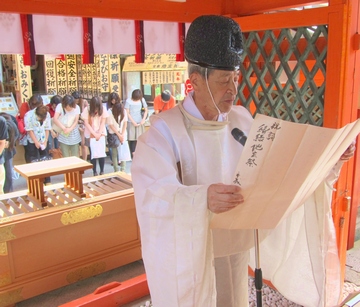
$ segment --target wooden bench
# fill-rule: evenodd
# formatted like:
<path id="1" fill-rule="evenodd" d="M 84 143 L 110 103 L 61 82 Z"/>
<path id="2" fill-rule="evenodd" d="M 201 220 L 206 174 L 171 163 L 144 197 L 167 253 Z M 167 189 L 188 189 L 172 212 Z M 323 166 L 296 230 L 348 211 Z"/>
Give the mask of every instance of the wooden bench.
<path id="1" fill-rule="evenodd" d="M 28 187 L 28 196 L 30 200 L 41 207 L 47 206 L 47 203 L 44 192 L 44 181 L 46 177 L 62 174 L 65 176 L 65 184 L 64 188 L 80 197 L 86 196 L 83 190 L 82 177 L 85 170 L 92 168 L 92 164 L 77 157 L 67 157 L 59 159 L 44 161 L 14 166 L 16 171 L 26 178 Z"/>

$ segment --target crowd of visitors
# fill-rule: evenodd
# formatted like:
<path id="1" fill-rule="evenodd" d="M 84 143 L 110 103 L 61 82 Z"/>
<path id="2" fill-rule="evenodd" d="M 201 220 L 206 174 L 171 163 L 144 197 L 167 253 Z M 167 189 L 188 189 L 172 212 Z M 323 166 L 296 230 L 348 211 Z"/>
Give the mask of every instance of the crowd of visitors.
<path id="1" fill-rule="evenodd" d="M 148 106 L 140 89 L 135 89 L 127 101 L 122 101 L 118 93 L 114 92 L 108 95 L 108 99 L 104 101 L 101 96 L 94 96 L 91 100 L 84 99 L 78 91 L 63 96 L 57 95 L 52 96 L 49 103 L 45 105 L 41 95 L 35 94 L 26 102 L 22 103 L 16 116 L 5 113 L 0 113 L 0 193 L 14 192 L 13 181 L 19 175 L 14 171 L 13 160 L 18 146 L 23 146 L 24 158 L 25 163 L 33 163 L 44 160 L 55 159 L 61 157 L 77 156 L 92 163 L 94 176 L 104 174 L 105 157 L 109 156 L 114 172 L 124 172 L 128 169 L 127 162 L 131 161 L 136 145 L 136 140 L 145 130 L 145 122 L 148 117 Z M 158 96 L 165 97 L 160 103 L 167 103 L 165 107 L 161 106 L 161 113 L 176 104 L 172 100 L 169 105 L 166 100 L 171 94 L 167 91 Z M 47 177 L 44 181 L 46 185 L 51 184 L 51 178 Z"/>

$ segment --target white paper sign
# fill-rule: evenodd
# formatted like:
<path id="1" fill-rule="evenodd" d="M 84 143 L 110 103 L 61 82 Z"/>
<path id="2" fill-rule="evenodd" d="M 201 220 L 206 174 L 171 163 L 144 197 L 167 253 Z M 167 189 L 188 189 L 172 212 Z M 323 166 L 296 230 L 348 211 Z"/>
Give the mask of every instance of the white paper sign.
<path id="1" fill-rule="evenodd" d="M 234 176 L 234 183 L 241 186 L 245 202 L 229 212 L 215 215 L 212 221 L 212 228 L 241 229 L 269 229 L 274 228 L 290 213 L 300 206 L 315 190 L 326 177 L 348 147 L 360 132 L 360 119 L 339 129 L 326 128 L 303 124 L 294 123 L 262 115 L 257 115 L 252 126 Z"/>

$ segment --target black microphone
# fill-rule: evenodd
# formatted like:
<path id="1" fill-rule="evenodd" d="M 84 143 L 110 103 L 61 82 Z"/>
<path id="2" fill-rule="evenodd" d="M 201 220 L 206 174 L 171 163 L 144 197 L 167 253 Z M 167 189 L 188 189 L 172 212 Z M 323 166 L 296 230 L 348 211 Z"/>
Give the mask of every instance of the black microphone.
<path id="1" fill-rule="evenodd" d="M 245 146 L 246 140 L 247 140 L 247 136 L 244 133 L 244 132 L 237 128 L 234 128 L 231 132 L 232 135 L 235 139 L 237 141 L 244 146 Z"/>

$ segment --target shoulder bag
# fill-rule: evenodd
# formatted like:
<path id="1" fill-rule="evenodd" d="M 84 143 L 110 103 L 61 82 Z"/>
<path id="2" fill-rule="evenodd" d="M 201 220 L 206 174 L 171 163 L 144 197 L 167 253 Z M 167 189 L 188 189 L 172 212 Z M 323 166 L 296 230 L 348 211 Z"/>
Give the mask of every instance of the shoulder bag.
<path id="1" fill-rule="evenodd" d="M 53 130 L 58 133 L 61 133 L 62 131 L 62 130 L 59 126 L 55 124 L 53 118 L 51 118 L 52 127 L 52 131 Z M 66 114 L 64 107 L 63 109 L 63 113 L 58 119 L 62 122 L 63 122 L 62 120 L 65 116 L 65 112 Z"/>
<path id="2" fill-rule="evenodd" d="M 145 106 L 143 100 L 144 102 L 144 98 L 142 98 L 141 101 L 142 106 L 141 109 L 141 116 L 143 119 L 145 111 Z M 148 113 L 146 118 L 147 120 L 148 117 Z"/>
<path id="3" fill-rule="evenodd" d="M 107 146 L 110 148 L 116 148 L 120 146 L 120 140 L 118 136 L 114 133 L 113 134 L 109 133 L 107 135 Z"/>

